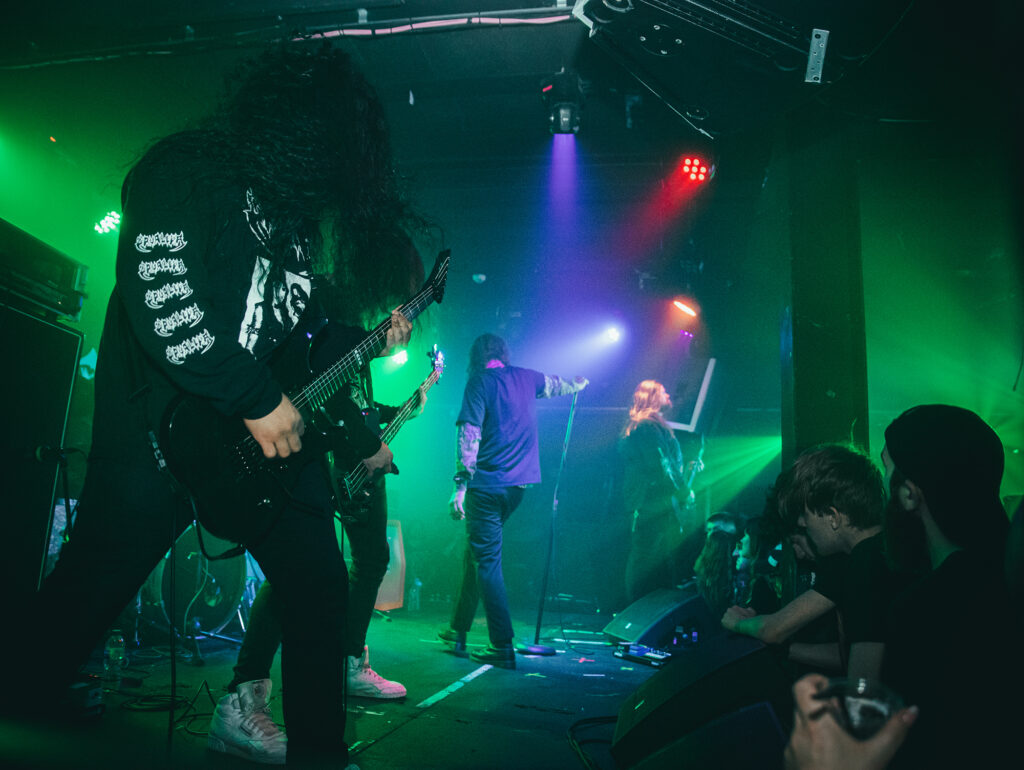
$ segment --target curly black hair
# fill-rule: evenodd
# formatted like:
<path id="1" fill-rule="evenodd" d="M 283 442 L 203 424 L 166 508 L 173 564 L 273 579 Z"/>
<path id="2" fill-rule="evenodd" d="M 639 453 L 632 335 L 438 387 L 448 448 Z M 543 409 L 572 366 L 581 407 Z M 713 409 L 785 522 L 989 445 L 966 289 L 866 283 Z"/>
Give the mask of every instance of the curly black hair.
<path id="1" fill-rule="evenodd" d="M 252 190 L 266 219 L 274 225 L 268 241 L 272 272 L 280 267 L 277 259 L 297 241 L 308 243 L 314 271 L 335 289 L 331 296 L 344 296 L 348 319 L 388 309 L 395 301 L 408 298 L 412 281 L 408 235 L 423 234 L 427 226 L 404 196 L 393 162 L 385 111 L 372 85 L 343 52 L 326 45 L 293 42 L 277 44 L 243 63 L 228 77 L 226 92 L 217 110 L 195 127 L 164 138 L 147 154 L 147 160 L 182 158 L 193 160 L 188 169 L 200 168 L 198 181 L 241 186 Z"/>

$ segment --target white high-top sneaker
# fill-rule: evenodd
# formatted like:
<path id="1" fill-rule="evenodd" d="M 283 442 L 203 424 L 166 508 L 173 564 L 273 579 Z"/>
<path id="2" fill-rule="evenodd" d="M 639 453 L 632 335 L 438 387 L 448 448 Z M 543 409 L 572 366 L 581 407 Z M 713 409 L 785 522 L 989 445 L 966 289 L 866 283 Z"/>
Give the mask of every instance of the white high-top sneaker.
<path id="1" fill-rule="evenodd" d="M 208 739 L 208 747 L 213 750 L 268 764 L 285 764 L 287 747 L 286 736 L 271 718 L 269 703 L 271 688 L 271 679 L 262 679 L 239 684 L 234 693 L 230 693 L 221 698 L 216 707 L 211 723 Z"/>
<path id="2" fill-rule="evenodd" d="M 405 687 L 398 682 L 386 680 L 374 671 L 370 666 L 368 656 L 368 648 L 364 646 L 362 657 L 348 656 L 347 686 L 349 695 L 378 699 L 395 699 L 405 697 L 407 692 Z"/>

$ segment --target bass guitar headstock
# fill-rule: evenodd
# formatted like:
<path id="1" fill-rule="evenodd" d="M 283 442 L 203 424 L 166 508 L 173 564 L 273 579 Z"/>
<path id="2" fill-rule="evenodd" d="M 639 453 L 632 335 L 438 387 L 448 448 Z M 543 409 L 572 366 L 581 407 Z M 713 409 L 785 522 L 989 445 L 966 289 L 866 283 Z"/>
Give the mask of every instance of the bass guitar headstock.
<path id="1" fill-rule="evenodd" d="M 434 344 L 431 350 L 427 354 L 431 361 L 433 371 L 436 375 L 436 379 L 440 379 L 443 374 L 445 366 L 445 361 L 443 352 L 439 350 L 437 344 Z"/>
<path id="2" fill-rule="evenodd" d="M 426 282 L 426 286 L 431 290 L 433 301 L 440 304 L 443 300 L 451 257 L 451 249 L 443 249 L 438 255 L 429 277 Z"/>

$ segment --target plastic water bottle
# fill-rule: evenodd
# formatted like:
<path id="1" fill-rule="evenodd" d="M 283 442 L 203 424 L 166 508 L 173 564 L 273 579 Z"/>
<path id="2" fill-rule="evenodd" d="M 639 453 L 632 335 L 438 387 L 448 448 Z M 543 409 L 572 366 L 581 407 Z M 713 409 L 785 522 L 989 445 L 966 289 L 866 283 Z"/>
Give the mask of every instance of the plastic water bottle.
<path id="1" fill-rule="evenodd" d="M 108 686 L 115 687 L 119 686 L 123 669 L 126 664 L 126 642 L 122 631 L 118 629 L 113 629 L 107 639 L 104 649 L 103 663 L 104 671 L 103 680 Z"/>
<path id="2" fill-rule="evenodd" d="M 418 611 L 420 608 L 420 598 L 422 586 L 422 582 L 419 578 L 415 578 L 409 590 L 409 594 L 408 609 L 412 611 Z"/>

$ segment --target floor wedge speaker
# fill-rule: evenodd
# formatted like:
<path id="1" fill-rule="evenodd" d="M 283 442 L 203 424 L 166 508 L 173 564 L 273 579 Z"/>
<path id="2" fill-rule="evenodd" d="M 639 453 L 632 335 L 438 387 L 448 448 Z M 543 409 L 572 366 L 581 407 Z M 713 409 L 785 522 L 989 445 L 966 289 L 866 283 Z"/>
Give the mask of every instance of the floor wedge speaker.
<path id="1" fill-rule="evenodd" d="M 604 628 L 603 632 L 613 644 L 637 644 L 663 649 L 669 645 L 677 625 L 689 630 L 697 629 L 699 639 L 721 631 L 720 619 L 714 617 L 702 599 L 692 590 L 684 586 L 680 589 L 658 589 L 641 598 L 616 615 Z"/>

